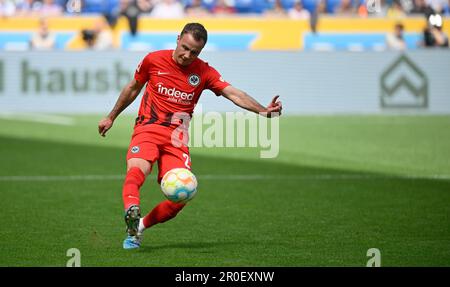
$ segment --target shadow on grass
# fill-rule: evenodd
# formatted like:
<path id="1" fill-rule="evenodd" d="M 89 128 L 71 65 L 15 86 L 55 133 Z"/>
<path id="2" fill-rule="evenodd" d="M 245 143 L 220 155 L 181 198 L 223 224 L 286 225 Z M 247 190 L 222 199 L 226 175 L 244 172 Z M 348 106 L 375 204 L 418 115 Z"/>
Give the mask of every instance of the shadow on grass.
<path id="1" fill-rule="evenodd" d="M 0 137 L 0 155 L 1 159 L 0 176 L 37 176 L 100 175 L 125 175 L 126 158 L 126 149 L 114 147 L 100 147 L 96 145 L 90 145 L 66 143 L 59 143 L 50 141 L 34 140 L 27 140 L 5 137 Z M 350 171 L 342 169 L 323 168 L 289 164 L 277 161 L 277 159 L 260 159 L 254 160 L 207 156 L 203 155 L 194 155 L 192 161 L 193 172 L 197 175 L 246 175 L 270 176 L 272 180 L 278 176 L 310 176 L 318 175 L 317 180 L 336 179 L 352 179 L 352 175 L 359 176 L 364 180 L 364 176 L 376 178 L 391 178 L 402 179 L 388 174 Z M 450 181 L 449 179 L 417 178 L 405 178 L 405 180 L 421 180 L 429 182 L 437 182 Z M 155 176 L 157 172 L 157 168 L 151 173 Z"/>
<path id="2" fill-rule="evenodd" d="M 170 243 L 164 244 L 158 244 L 148 243 L 143 245 L 139 248 L 139 252 L 147 252 L 152 253 L 157 250 L 172 249 L 204 249 L 205 251 L 209 249 L 214 249 L 219 247 L 232 246 L 239 247 L 243 245 L 254 245 L 259 243 L 257 242 L 249 242 L 227 241 L 214 242 L 206 241 L 193 241 L 191 242 Z"/>

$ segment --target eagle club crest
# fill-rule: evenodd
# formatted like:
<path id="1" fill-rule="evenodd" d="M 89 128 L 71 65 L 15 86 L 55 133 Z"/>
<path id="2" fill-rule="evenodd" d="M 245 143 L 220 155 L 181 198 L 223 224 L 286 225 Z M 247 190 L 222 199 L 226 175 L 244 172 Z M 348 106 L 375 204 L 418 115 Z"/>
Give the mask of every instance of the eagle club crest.
<path id="1" fill-rule="evenodd" d="M 188 81 L 190 85 L 195 87 L 196 85 L 197 87 L 200 82 L 200 77 L 196 74 L 192 74 L 188 77 Z"/>
<path id="2" fill-rule="evenodd" d="M 133 146 L 131 149 L 131 153 L 133 153 L 134 154 L 139 152 L 140 150 L 139 146 Z"/>

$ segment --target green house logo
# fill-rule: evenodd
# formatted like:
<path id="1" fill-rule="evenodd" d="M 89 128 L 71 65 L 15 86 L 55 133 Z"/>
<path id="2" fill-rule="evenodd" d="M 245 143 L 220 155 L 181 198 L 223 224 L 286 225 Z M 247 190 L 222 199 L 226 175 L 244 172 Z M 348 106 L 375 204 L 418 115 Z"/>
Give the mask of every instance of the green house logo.
<path id="1" fill-rule="evenodd" d="M 402 55 L 383 72 L 380 81 L 381 90 L 380 99 L 381 108 L 428 108 L 428 80 L 425 74 L 414 62 L 405 55 Z"/>

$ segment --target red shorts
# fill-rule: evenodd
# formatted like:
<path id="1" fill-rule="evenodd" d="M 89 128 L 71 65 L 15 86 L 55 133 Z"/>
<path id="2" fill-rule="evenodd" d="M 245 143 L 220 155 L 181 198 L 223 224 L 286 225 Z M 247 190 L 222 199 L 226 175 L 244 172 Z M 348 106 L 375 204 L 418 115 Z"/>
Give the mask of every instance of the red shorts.
<path id="1" fill-rule="evenodd" d="M 175 146 L 172 142 L 172 135 L 173 129 L 166 127 L 153 124 L 135 129 L 129 147 L 127 155 L 127 160 L 134 158 L 141 158 L 151 162 L 153 164 L 158 161 L 158 182 L 159 184 L 165 173 L 174 168 L 186 168 L 191 170 L 191 164 L 189 150 L 186 144 L 175 143 Z"/>

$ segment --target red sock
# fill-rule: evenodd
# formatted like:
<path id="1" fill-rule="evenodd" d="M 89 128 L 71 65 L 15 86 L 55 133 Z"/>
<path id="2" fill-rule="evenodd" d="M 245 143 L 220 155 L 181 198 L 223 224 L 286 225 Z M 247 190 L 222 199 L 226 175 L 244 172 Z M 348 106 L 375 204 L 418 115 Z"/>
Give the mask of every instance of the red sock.
<path id="1" fill-rule="evenodd" d="M 175 217 L 178 213 L 186 204 L 172 202 L 169 200 L 165 200 L 157 205 L 154 209 L 143 218 L 143 223 L 146 228 L 148 228 L 156 224 L 165 222 Z"/>
<path id="2" fill-rule="evenodd" d="M 128 171 L 126 175 L 122 194 L 124 205 L 126 211 L 130 206 L 135 205 L 140 205 L 140 195 L 139 190 L 145 180 L 145 176 L 141 169 L 137 167 L 133 167 Z"/>

